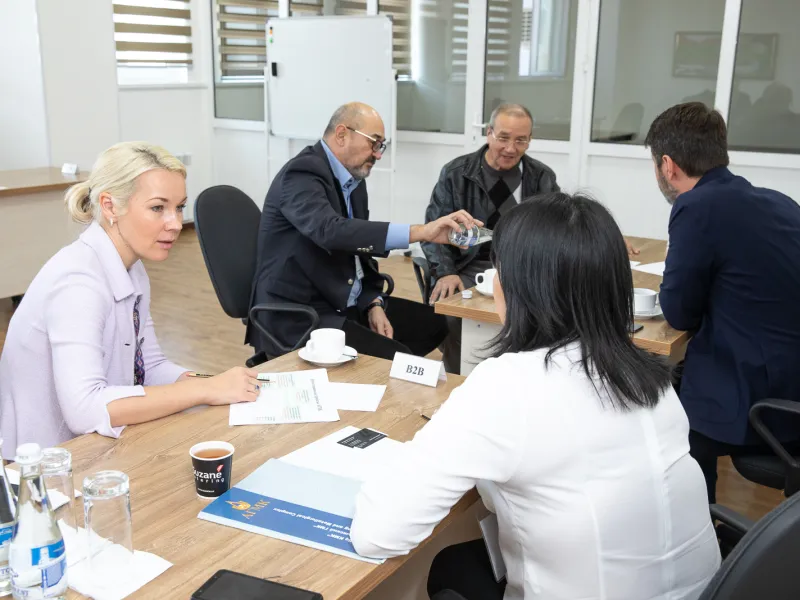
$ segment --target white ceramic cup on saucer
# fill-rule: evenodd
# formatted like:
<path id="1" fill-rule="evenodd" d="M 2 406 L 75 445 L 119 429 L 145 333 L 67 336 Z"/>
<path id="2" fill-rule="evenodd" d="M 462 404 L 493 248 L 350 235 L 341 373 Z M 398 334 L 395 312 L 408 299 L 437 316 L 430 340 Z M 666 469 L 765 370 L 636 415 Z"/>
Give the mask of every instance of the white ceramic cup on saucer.
<path id="1" fill-rule="evenodd" d="M 331 328 L 322 328 L 312 332 L 306 346 L 312 357 L 315 361 L 332 363 L 337 361 L 343 353 L 345 345 L 345 334 L 342 330 Z"/>
<path id="2" fill-rule="evenodd" d="M 493 284 L 497 271 L 495 268 L 490 268 L 483 272 L 476 275 L 476 281 L 478 289 L 481 293 L 488 294 L 493 294 Z"/>
<path id="3" fill-rule="evenodd" d="M 634 306 L 634 313 L 650 313 L 654 310 L 656 305 L 657 293 L 653 290 L 642 288 L 633 288 Z"/>

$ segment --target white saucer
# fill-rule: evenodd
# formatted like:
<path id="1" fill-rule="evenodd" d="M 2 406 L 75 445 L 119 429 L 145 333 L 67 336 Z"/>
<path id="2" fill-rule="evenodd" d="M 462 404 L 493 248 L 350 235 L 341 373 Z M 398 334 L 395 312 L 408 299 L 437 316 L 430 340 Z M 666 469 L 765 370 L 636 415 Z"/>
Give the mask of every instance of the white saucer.
<path id="1" fill-rule="evenodd" d="M 356 350 L 349 346 L 345 346 L 343 354 L 336 360 L 332 362 L 325 362 L 314 358 L 306 347 L 301 348 L 298 353 L 301 359 L 320 367 L 334 367 L 356 359 L 352 357 L 357 357 L 357 353 Z M 347 356 L 348 354 L 353 356 Z"/>
<path id="2" fill-rule="evenodd" d="M 644 320 L 649 319 L 663 315 L 663 312 L 659 304 L 657 304 L 652 311 L 642 312 L 634 312 L 634 319 Z"/>
<path id="3" fill-rule="evenodd" d="M 479 285 L 478 287 L 476 284 L 475 289 L 476 291 L 485 296 L 493 297 L 493 289 L 488 291 L 482 290 Z"/>

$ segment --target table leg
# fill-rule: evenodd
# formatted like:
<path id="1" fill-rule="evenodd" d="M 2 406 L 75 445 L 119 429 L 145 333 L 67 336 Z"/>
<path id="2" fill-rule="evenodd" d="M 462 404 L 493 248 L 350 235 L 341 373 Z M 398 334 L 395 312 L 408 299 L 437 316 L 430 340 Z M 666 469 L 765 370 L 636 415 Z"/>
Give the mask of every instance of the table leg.
<path id="1" fill-rule="evenodd" d="M 469 319 L 462 319 L 461 371 L 461 375 L 466 376 L 471 372 L 476 365 L 486 358 L 487 353 L 484 349 L 487 344 L 500 332 L 501 326 L 499 325 L 480 322 Z"/>

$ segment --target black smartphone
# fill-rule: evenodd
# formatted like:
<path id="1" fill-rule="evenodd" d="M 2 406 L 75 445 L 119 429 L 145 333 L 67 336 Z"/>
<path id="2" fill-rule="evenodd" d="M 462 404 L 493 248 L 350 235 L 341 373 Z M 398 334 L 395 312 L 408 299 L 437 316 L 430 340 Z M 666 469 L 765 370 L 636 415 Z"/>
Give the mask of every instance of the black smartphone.
<path id="1" fill-rule="evenodd" d="M 635 333 L 643 329 L 643 325 L 639 323 L 632 323 L 629 329 L 630 333 Z"/>
<path id="2" fill-rule="evenodd" d="M 192 595 L 192 600 L 324 600 L 321 594 L 227 570 L 219 570 Z"/>

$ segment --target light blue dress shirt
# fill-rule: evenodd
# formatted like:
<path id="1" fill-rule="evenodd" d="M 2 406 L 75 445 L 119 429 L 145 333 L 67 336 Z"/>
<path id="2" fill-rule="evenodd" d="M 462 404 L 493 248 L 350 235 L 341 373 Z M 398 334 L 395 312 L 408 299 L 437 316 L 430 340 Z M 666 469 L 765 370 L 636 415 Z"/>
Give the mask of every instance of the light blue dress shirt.
<path id="1" fill-rule="evenodd" d="M 327 156 L 335 177 L 339 183 L 346 203 L 348 218 L 353 218 L 353 212 L 350 198 L 353 191 L 362 181 L 352 176 L 346 168 L 336 157 L 324 141 L 320 142 Z M 385 250 L 402 249 L 408 248 L 410 235 L 410 225 L 389 223 L 385 245 Z M 359 256 L 355 256 L 356 274 L 347 305 L 349 307 L 355 306 L 362 291 L 363 270 Z"/>

